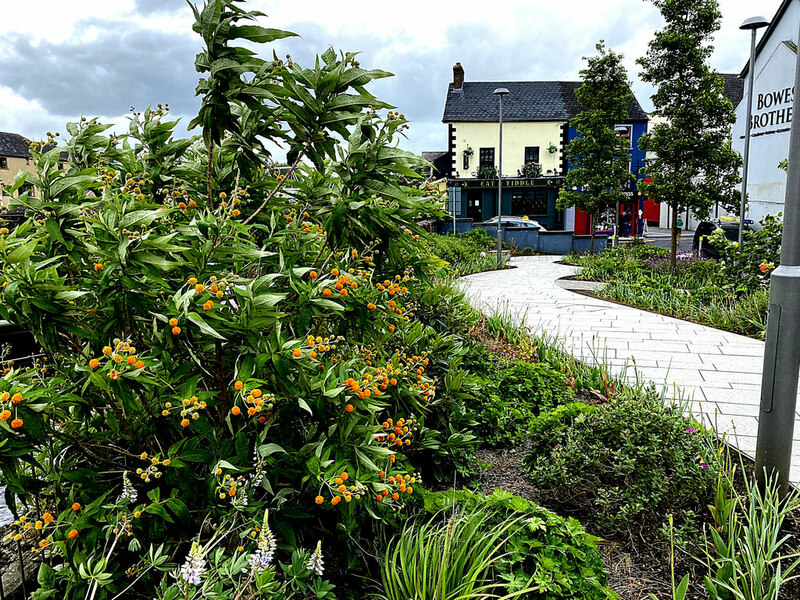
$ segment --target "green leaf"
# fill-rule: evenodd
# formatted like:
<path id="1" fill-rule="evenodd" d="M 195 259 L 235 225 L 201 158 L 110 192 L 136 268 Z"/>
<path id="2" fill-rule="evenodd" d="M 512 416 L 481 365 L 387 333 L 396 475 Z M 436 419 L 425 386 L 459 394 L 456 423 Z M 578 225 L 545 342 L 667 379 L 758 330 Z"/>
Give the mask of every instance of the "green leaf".
<path id="1" fill-rule="evenodd" d="M 190 312 L 187 316 L 188 320 L 198 326 L 201 332 L 207 335 L 209 335 L 217 339 L 223 340 L 227 339 L 221 335 L 214 329 L 198 314 L 194 312 Z"/>
<path id="2" fill-rule="evenodd" d="M 256 43 L 266 43 L 289 37 L 298 37 L 295 33 L 278 29 L 268 28 L 252 25 L 244 26 L 231 26 L 229 30 L 229 39 L 241 38 Z"/>

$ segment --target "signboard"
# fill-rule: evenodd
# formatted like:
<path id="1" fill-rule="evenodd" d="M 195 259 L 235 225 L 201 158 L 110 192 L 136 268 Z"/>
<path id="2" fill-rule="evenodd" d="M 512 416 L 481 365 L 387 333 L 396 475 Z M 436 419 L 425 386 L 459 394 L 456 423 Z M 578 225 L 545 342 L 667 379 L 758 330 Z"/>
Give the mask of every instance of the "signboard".
<path id="1" fill-rule="evenodd" d="M 556 178 L 503 178 L 502 183 L 503 188 L 528 187 L 550 187 L 563 185 L 564 177 L 558 177 Z M 477 179 L 473 180 L 468 180 L 454 181 L 453 185 L 466 189 L 485 188 L 489 188 L 496 189 L 498 184 L 497 179 Z"/>

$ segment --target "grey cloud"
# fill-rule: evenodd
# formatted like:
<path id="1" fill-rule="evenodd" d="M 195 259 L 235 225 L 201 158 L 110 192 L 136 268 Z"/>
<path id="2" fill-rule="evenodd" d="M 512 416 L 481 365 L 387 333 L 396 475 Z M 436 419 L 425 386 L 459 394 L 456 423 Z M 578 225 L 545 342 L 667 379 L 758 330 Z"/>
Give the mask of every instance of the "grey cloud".
<path id="1" fill-rule="evenodd" d="M 147 15 L 161 13 L 169 13 L 181 11 L 187 9 L 187 5 L 185 0 L 134 0 L 135 12 L 142 15 Z"/>
<path id="2" fill-rule="evenodd" d="M 84 43 L 75 42 L 55 43 L 44 40 L 35 46 L 22 35 L 7 34 L 2 41 L 3 51 L 0 55 L 0 84 L 7 86 L 23 97 L 38 101 L 50 113 L 65 115 L 121 115 L 132 105 L 139 108 L 160 102 L 168 102 L 177 113 L 192 113 L 197 109 L 193 94 L 197 79 L 194 67 L 194 57 L 201 43 L 188 35 L 169 34 L 142 29 L 120 21 L 87 20 L 79 24 L 78 28 L 93 26 L 102 32 L 95 40 Z"/>

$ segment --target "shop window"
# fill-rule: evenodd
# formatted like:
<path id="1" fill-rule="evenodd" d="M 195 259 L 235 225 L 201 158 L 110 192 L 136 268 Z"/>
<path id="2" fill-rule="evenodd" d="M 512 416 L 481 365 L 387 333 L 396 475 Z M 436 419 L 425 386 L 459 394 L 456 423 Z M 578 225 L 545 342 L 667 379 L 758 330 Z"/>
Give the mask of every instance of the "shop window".
<path id="1" fill-rule="evenodd" d="M 539 146 L 534 146 L 530 147 L 525 147 L 524 154 L 524 163 L 539 163 L 540 161 L 539 150 Z"/>
<path id="2" fill-rule="evenodd" d="M 512 214 L 516 216 L 541 217 L 548 217 L 548 195 L 546 190 L 527 190 L 512 193 Z"/>
<path id="3" fill-rule="evenodd" d="M 0 169 L 8 169 L 8 165 L 7 158 L 5 157 L 0 157 Z"/>
<path id="4" fill-rule="evenodd" d="M 495 147 L 489 148 L 480 148 L 479 155 L 479 167 L 493 167 L 495 162 L 494 158 L 495 152 Z"/>

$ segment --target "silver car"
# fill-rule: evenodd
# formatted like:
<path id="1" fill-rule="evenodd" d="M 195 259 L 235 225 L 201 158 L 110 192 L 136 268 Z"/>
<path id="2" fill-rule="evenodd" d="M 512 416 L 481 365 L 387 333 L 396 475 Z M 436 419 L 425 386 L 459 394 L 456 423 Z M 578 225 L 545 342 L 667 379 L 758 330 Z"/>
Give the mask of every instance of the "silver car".
<path id="1" fill-rule="evenodd" d="M 512 227 L 529 228 L 537 229 L 540 231 L 547 231 L 545 227 L 544 227 L 537 221 L 517 216 L 504 216 L 502 218 L 502 224 Z M 498 217 L 493 217 L 482 223 L 482 225 L 489 226 L 496 226 L 498 221 Z"/>

